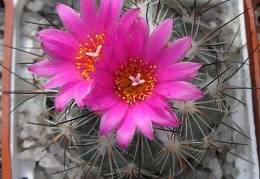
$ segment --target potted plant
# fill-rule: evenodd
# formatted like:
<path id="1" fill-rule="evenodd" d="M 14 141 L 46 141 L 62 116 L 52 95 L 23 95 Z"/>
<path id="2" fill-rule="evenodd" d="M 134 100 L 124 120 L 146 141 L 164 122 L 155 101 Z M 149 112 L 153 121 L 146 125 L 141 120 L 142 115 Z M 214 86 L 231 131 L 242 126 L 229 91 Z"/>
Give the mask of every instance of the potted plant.
<path id="1" fill-rule="evenodd" d="M 253 119 L 258 122 L 258 110 L 254 110 L 254 118 L 253 113 L 250 77 L 252 82 L 254 109 L 257 109 L 258 85 L 258 53 L 255 38 L 255 29 L 250 1 L 244 1 L 245 9 L 241 11 L 230 11 L 232 5 L 234 9 L 243 9 L 242 3 L 231 2 L 197 1 L 193 3 L 164 1 L 147 2 L 139 1 L 126 1 L 124 8 L 126 14 L 136 7 L 140 7 L 140 16 L 135 25 L 143 24 L 142 28 L 149 27 L 151 34 L 156 31 L 162 26 L 166 28 L 171 22 L 170 18 L 174 19 L 173 34 L 169 37 L 172 45 L 177 39 L 183 39 L 192 46 L 180 44 L 183 60 L 180 64 L 191 70 L 191 74 L 185 72 L 186 76 L 181 78 L 189 80 L 191 90 L 182 97 L 183 101 L 174 100 L 169 96 L 167 103 L 172 108 L 169 114 L 176 113 L 180 123 L 162 123 L 167 116 L 153 123 L 163 127 L 153 126 L 154 135 L 147 131 L 148 125 L 142 126 L 136 121 L 138 127 L 133 138 L 129 141 L 129 134 L 120 132 L 120 126 L 114 127 L 103 119 L 108 112 L 96 112 L 104 102 L 105 94 L 102 99 L 102 104 L 95 105 L 100 99 L 97 92 L 83 100 L 84 105 L 75 97 L 76 103 L 61 99 L 66 105 L 53 100 L 57 90 L 64 91 L 64 87 L 44 92 L 41 87 L 47 82 L 43 79 L 33 76 L 25 70 L 32 62 L 37 61 L 30 69 L 33 73 L 47 75 L 39 70 L 48 69 L 41 64 L 50 62 L 33 58 L 15 62 L 23 66 L 15 67 L 8 63 L 2 64 L 6 68 L 5 75 L 10 75 L 10 68 L 22 81 L 13 78 L 13 86 L 6 86 L 2 89 L 5 93 L 9 91 L 16 93 L 12 106 L 14 110 L 8 118 L 10 108 L 3 109 L 3 156 L 3 161 L 7 164 L 3 171 L 4 177 L 11 178 L 11 166 L 21 172 L 12 172 L 12 177 L 33 177 L 33 170 L 39 176 L 46 177 L 48 173 L 58 177 L 74 177 L 135 178 L 142 177 L 147 178 L 166 177 L 164 178 L 199 176 L 207 177 L 214 176 L 219 178 L 223 175 L 245 178 L 258 176 L 259 172 L 256 151 L 256 138 Z M 116 96 L 128 100 L 130 105 L 144 97 L 138 96 L 140 91 L 128 96 L 122 85 L 130 81 L 132 85 L 131 90 L 136 91 L 135 87 L 145 86 L 150 89 L 151 84 L 158 84 L 155 80 L 164 80 L 151 76 L 155 71 L 138 62 L 139 59 L 132 59 L 129 69 L 126 62 L 116 73 Z M 104 42 L 103 32 L 87 40 L 95 41 L 95 50 L 85 52 L 84 48 L 93 48 L 85 45 L 80 51 L 89 57 L 96 59 L 100 54 Z M 81 31 L 71 29 L 68 19 L 74 14 L 66 5 L 58 5 L 58 13 L 70 34 Z M 43 49 L 51 59 L 55 57 L 47 46 L 56 40 L 50 38 L 54 32 L 45 30 L 38 35 L 42 42 Z M 48 20 L 52 28 L 64 29 L 55 14 L 48 12 L 50 16 L 43 15 L 45 22 L 37 17 L 41 28 L 46 25 Z M 140 115 L 149 116 L 154 111 L 146 112 L 155 108 L 154 101 L 148 101 L 150 107 L 144 106 L 146 110 L 139 110 Z M 23 46 L 16 40 L 12 45 L 6 40 L 5 44 L 16 48 L 20 54 L 26 55 L 28 51 L 18 47 Z M 89 80 L 88 76 L 83 63 L 78 63 L 77 69 L 82 69 L 82 76 Z M 171 70 L 163 75 L 164 69 L 155 73 L 166 79 L 173 75 Z M 30 26 L 28 36 L 33 36 L 37 28 Z M 154 48 L 154 43 L 150 43 L 154 55 L 161 45 L 158 40 L 158 47 Z M 167 93 L 166 88 L 161 88 L 156 92 L 161 95 Z M 28 46 L 41 43 L 38 41 L 27 41 Z M 46 88 L 56 87 L 51 79 Z M 35 88 L 27 87 L 22 87 L 22 83 L 32 84 Z M 112 117 L 108 119 L 114 120 L 121 111 L 117 111 Z M 13 57 L 17 61 L 18 55 L 13 49 Z M 122 81 L 126 73 L 129 78 L 127 82 Z M 4 94 L 3 99 L 10 101 L 9 95 Z M 57 110 L 63 110 L 59 113 L 52 108 L 54 102 Z M 141 64 L 140 70 L 131 67 Z M 66 11 L 70 12 L 71 16 L 63 15 Z M 169 33 L 165 29 L 161 28 L 160 32 Z M 250 58 L 250 73 L 247 65 Z M 34 55 L 40 51 L 29 51 Z M 187 35 L 192 37 L 192 43 L 188 39 Z M 203 98 L 200 93 L 195 87 L 203 92 Z M 197 69 L 202 64 L 195 79 Z M 11 139 L 7 129 L 11 129 Z M 130 22 L 124 19 L 122 15 L 122 22 Z M 30 95 L 21 97 L 21 93 Z M 22 161 L 23 165 L 14 165 Z M 11 8 L 6 1 L 6 8 Z M 244 16 L 251 21 L 244 21 Z M 17 35 L 20 28 L 15 28 Z M 113 45 L 114 49 L 122 46 Z M 190 49 L 186 54 L 183 49 Z M 65 64 L 63 69 L 70 69 Z M 26 175 L 23 171 L 27 171 L 31 174 Z M 143 68 L 149 71 L 144 74 Z M 128 69 L 136 74 L 128 73 Z M 18 119 L 16 124 L 12 118 Z M 116 136 L 115 130 L 121 134 Z M 38 0 L 30 3 L 40 3 Z M 25 5 L 29 10 L 31 5 Z M 12 151 L 11 156 L 6 153 Z M 106 56 L 105 51 L 101 54 Z M 101 66 L 102 71 L 106 70 Z M 77 8 L 77 4 L 72 5 Z M 260 123 L 255 122 L 256 126 Z"/>

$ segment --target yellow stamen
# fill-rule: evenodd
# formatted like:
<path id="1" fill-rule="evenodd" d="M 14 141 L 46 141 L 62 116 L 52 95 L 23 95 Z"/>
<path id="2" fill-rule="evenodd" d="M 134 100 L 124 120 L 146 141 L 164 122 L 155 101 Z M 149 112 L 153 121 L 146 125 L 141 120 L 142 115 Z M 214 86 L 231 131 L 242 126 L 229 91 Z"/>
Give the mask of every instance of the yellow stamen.
<path id="1" fill-rule="evenodd" d="M 155 84 L 157 81 L 155 72 L 156 66 L 150 65 L 148 63 L 137 57 L 133 59 L 132 58 L 127 62 L 124 64 L 120 66 L 119 70 L 116 71 L 115 87 L 115 92 L 117 96 L 123 99 L 128 103 L 131 105 L 135 102 L 139 100 L 143 100 L 147 97 L 151 95 L 154 88 Z"/>
<path id="2" fill-rule="evenodd" d="M 95 70 L 94 67 L 94 63 L 99 59 L 102 57 L 101 49 L 104 42 L 105 34 L 99 34 L 101 35 L 97 35 L 93 36 L 87 35 L 88 41 L 87 39 L 88 42 L 83 44 L 79 44 L 79 49 L 78 54 L 76 58 L 76 65 L 78 69 L 82 71 L 81 73 L 86 79 L 90 79 L 90 73 L 91 73 Z"/>

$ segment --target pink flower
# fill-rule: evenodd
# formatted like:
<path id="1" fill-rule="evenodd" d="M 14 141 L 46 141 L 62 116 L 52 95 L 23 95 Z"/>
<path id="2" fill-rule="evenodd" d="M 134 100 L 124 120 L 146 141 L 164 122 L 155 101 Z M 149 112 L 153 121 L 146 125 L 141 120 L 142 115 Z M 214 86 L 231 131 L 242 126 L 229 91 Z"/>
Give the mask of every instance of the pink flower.
<path id="1" fill-rule="evenodd" d="M 176 127 L 180 124 L 179 120 L 168 103 L 167 99 L 182 101 L 196 100 L 203 97 L 203 93 L 195 86 L 187 81 L 192 79 L 196 76 L 201 64 L 189 62 L 180 62 L 190 48 L 192 40 L 189 36 L 177 40 L 170 44 L 168 44 L 171 37 L 173 23 L 172 19 L 167 19 L 157 26 L 150 36 L 148 26 L 144 18 L 137 17 L 135 20 L 124 23 L 120 22 L 115 32 L 115 36 L 111 42 L 111 53 L 104 54 L 103 58 L 97 63 L 95 72 L 91 75 L 95 82 L 95 86 L 90 94 L 85 98 L 84 103 L 89 106 L 93 110 L 102 115 L 100 125 L 100 134 L 104 135 L 116 130 L 116 136 L 120 146 L 125 147 L 129 145 L 133 138 L 136 128 L 138 128 L 140 132 L 151 140 L 154 140 L 153 131 L 153 124 L 160 126 L 171 127 Z"/>
<path id="2" fill-rule="evenodd" d="M 67 6 L 62 4 L 57 4 L 57 12 L 63 23 L 66 31 L 54 29 L 49 29 L 39 32 L 38 36 L 42 42 L 42 49 L 50 59 L 43 60 L 36 63 L 29 68 L 29 71 L 39 76 L 46 77 L 50 77 L 49 81 L 45 84 L 43 88 L 46 89 L 61 87 L 55 98 L 55 107 L 58 111 L 64 109 L 69 102 L 74 98 L 79 108 L 84 106 L 82 100 L 90 91 L 93 84 L 93 79 L 89 76 L 95 69 L 95 62 L 102 57 L 103 48 L 106 44 L 106 41 L 112 33 L 119 19 L 123 4 L 123 0 L 102 0 L 98 12 L 96 8 L 95 0 L 81 0 L 81 7 L 80 5 L 81 17 L 74 10 Z"/>

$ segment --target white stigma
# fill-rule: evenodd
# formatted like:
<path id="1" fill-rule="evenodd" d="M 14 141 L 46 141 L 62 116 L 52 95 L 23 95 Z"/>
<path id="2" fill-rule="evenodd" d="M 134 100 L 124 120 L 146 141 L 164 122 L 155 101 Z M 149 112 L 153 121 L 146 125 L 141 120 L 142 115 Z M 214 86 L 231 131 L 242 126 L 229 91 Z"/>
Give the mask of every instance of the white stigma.
<path id="1" fill-rule="evenodd" d="M 100 45 L 99 45 L 94 53 L 92 52 L 86 52 L 85 54 L 88 56 L 93 57 L 97 57 L 99 54 L 101 50 L 102 46 Z"/>
<path id="2" fill-rule="evenodd" d="M 140 78 L 140 77 L 141 76 L 139 72 L 136 77 L 131 76 L 128 78 L 130 78 L 132 82 L 132 86 L 136 86 L 145 82 L 145 80 L 141 79 Z"/>

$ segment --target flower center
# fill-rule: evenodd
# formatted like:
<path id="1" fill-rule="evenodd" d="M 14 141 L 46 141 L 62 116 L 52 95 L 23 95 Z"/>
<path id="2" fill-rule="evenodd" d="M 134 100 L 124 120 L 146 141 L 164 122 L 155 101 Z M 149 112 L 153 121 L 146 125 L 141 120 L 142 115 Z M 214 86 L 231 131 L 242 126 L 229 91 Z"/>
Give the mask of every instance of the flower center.
<path id="1" fill-rule="evenodd" d="M 81 71 L 81 75 L 85 77 L 86 79 L 90 79 L 90 73 L 91 73 L 95 70 L 94 67 L 94 63 L 99 59 L 102 57 L 101 49 L 104 42 L 105 35 L 103 34 L 99 34 L 101 35 L 97 35 L 93 36 L 87 35 L 88 42 L 81 44 L 79 44 L 79 49 L 78 54 L 76 58 L 76 64 L 77 68 Z"/>
<path id="2" fill-rule="evenodd" d="M 138 100 L 144 100 L 146 97 L 151 95 L 155 85 L 156 81 L 156 76 L 155 72 L 156 66 L 150 65 L 148 63 L 137 57 L 133 59 L 132 58 L 127 62 L 120 66 L 120 67 L 116 72 L 115 87 L 115 92 L 117 96 L 123 99 L 128 103 L 131 105 Z"/>

